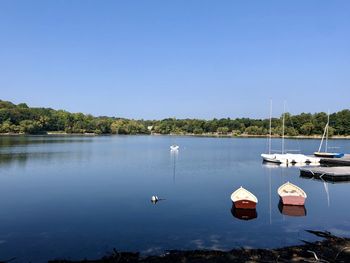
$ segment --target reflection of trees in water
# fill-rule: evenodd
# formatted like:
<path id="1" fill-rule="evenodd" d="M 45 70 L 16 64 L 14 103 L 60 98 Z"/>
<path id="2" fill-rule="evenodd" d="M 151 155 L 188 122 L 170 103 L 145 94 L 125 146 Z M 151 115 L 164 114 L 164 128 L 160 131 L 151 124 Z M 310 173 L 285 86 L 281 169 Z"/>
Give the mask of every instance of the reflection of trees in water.
<path id="1" fill-rule="evenodd" d="M 0 168 L 2 167 L 14 165 L 14 164 L 18 165 L 23 166 L 29 161 L 35 160 L 46 161 L 48 162 L 53 160 L 57 161 L 61 161 L 64 159 L 71 159 L 72 155 L 70 152 L 33 152 L 25 153 L 27 152 L 23 152 L 19 153 L 0 153 Z"/>
<path id="2" fill-rule="evenodd" d="M 90 142 L 94 139 L 90 137 L 78 136 L 66 136 L 62 135 L 60 136 L 0 136 L 0 147 L 13 146 L 19 146 L 35 144 L 41 144 L 62 143 L 67 143 L 80 142 L 78 143 L 86 142 Z"/>
<path id="3" fill-rule="evenodd" d="M 84 137 L 80 136 L 0 136 L 0 167 L 9 166 L 15 164 L 24 166 L 27 162 L 32 160 L 47 161 L 61 161 L 64 159 L 68 159 L 74 158 L 79 159 L 86 158 L 86 151 L 83 157 L 81 153 L 75 154 L 69 151 L 50 151 L 45 151 L 44 147 L 41 151 L 36 152 L 29 148 L 34 145 L 36 149 L 40 149 L 36 147 L 41 144 L 60 144 L 83 143 L 85 142 L 88 143 L 93 141 L 93 138 Z"/>

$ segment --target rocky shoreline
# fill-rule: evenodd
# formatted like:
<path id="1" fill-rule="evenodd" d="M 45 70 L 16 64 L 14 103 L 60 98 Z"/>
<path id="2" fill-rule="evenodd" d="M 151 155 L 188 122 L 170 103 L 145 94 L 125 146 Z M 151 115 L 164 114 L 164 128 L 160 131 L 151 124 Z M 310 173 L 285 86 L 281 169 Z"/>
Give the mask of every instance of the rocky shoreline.
<path id="1" fill-rule="evenodd" d="M 162 255 L 156 256 L 141 257 L 139 253 L 125 252 L 119 252 L 115 250 L 111 253 L 100 259 L 95 259 L 91 260 L 85 259 L 76 261 L 64 260 L 52 260 L 48 263 L 118 263 L 127 263 L 131 262 L 144 263 L 165 263 L 182 262 L 191 263 L 208 262 L 212 263 L 231 262 L 345 262 L 350 262 L 350 238 L 344 238 L 335 236 L 328 232 L 313 231 L 309 230 L 307 231 L 323 239 L 315 242 L 302 241 L 305 244 L 274 249 L 235 249 L 226 252 L 222 251 L 199 250 L 187 251 L 178 251 L 172 250 Z"/>

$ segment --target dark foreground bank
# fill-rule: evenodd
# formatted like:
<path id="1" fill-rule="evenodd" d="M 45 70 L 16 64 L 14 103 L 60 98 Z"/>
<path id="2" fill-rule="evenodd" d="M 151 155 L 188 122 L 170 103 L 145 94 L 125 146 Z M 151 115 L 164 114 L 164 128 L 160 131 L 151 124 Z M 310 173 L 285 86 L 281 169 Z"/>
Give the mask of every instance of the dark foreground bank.
<path id="1" fill-rule="evenodd" d="M 116 263 L 132 262 L 147 263 L 159 263 L 182 262 L 190 263 L 195 262 L 211 262 L 215 263 L 222 262 L 350 262 L 350 239 L 338 237 L 333 235 L 328 232 L 308 231 L 308 232 L 324 239 L 321 241 L 311 242 L 303 241 L 304 245 L 293 246 L 275 249 L 234 249 L 228 252 L 204 250 L 184 251 L 171 251 L 159 256 L 151 256 L 144 258 L 140 257 L 139 253 L 120 252 L 116 251 L 100 259 L 92 260 L 85 259 L 80 261 L 60 260 L 53 260 L 48 263 L 61 263 L 76 262 L 97 263 L 101 262 Z"/>

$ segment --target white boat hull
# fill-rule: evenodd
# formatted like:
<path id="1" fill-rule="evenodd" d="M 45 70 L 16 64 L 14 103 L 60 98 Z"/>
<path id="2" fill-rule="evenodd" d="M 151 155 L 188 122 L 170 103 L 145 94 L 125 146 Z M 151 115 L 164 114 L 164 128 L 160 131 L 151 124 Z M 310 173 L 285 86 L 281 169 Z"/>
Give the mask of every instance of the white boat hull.
<path id="1" fill-rule="evenodd" d="M 261 154 L 261 156 L 263 159 L 263 161 L 272 163 L 281 164 L 281 161 L 278 159 L 277 159 L 275 154 Z"/>
<path id="2" fill-rule="evenodd" d="M 301 154 L 261 154 L 261 158 L 262 157 L 264 161 L 269 162 L 280 164 L 302 164 L 315 163 L 319 163 L 321 159 L 314 157 L 312 157 Z"/>

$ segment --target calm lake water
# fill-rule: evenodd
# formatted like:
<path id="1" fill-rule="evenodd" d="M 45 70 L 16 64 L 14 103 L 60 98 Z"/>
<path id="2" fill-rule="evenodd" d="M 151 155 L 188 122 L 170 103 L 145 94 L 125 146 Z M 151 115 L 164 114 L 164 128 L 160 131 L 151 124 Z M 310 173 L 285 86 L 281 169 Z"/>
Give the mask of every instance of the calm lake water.
<path id="1" fill-rule="evenodd" d="M 64 136 L 56 137 L 34 136 L 30 137 L 0 137 L 0 260 L 16 257 L 15 262 L 42 262 L 57 258 L 76 259 L 101 257 L 114 248 L 118 250 L 139 251 L 145 254 L 157 254 L 169 249 L 219 249 L 226 250 L 236 247 L 277 247 L 302 243 L 301 239 L 312 241 L 316 238 L 306 233 L 304 229 L 327 230 L 339 235 L 350 236 L 350 184 L 330 184 L 299 177 L 299 167 L 263 166 L 260 156 L 267 148 L 267 139 L 174 137 L 168 136 L 110 136 L 92 137 Z M 297 217 L 282 214 L 276 189 L 287 180 L 296 184 L 307 192 L 306 215 Z M 233 216 L 230 194 L 241 185 L 254 193 L 259 199 L 256 219 L 241 220 Z M 310 154 L 318 148 L 319 140 L 286 140 L 286 149 L 299 149 L 303 153 Z M 329 145 L 341 147 L 338 151 L 350 152 L 350 140 L 330 140 Z M 169 147 L 173 142 L 181 146 L 179 154 L 170 154 Z M 166 199 L 154 205 L 149 201 L 153 194 Z M 280 140 L 273 139 L 273 148 L 280 148 Z"/>

